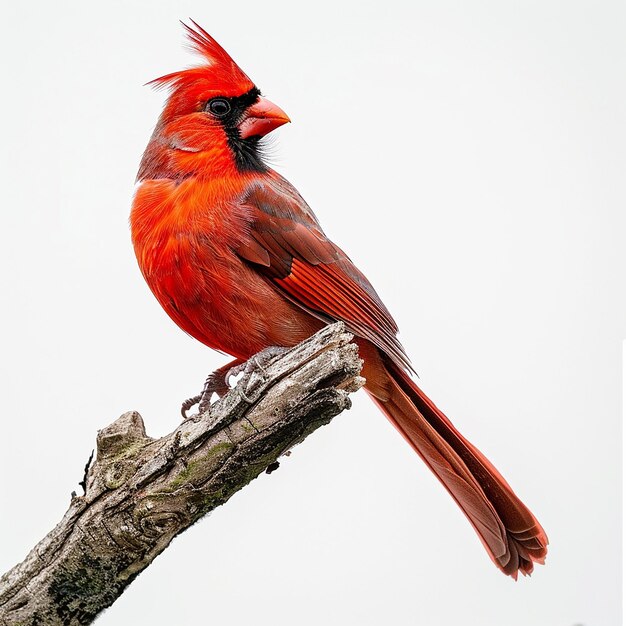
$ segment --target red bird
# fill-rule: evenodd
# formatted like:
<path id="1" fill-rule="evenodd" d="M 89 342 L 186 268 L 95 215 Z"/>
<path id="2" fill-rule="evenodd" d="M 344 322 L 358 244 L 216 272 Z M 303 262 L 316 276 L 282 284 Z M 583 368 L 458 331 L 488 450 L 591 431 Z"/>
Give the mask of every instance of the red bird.
<path id="1" fill-rule="evenodd" d="M 548 541 L 542 527 L 486 457 L 465 438 L 412 380 L 410 361 L 397 337 L 398 326 L 370 283 L 339 247 L 327 238 L 311 209 L 293 186 L 264 163 L 258 147 L 262 137 L 290 120 L 284 112 L 266 98 L 219 44 L 194 22 L 194 28 L 184 25 L 193 48 L 205 58 L 207 64 L 159 77 L 152 84 L 169 88 L 170 94 L 141 162 L 131 216 L 132 239 L 138 263 L 148 285 L 166 312 L 183 330 L 211 348 L 230 354 L 236 358 L 210 379 L 205 395 L 226 390 L 225 373 L 264 349 L 295 346 L 327 324 L 341 319 L 357 338 L 368 394 L 442 483 L 470 521 L 495 564 L 507 575 L 530 574 L 535 562 L 544 563 Z"/>

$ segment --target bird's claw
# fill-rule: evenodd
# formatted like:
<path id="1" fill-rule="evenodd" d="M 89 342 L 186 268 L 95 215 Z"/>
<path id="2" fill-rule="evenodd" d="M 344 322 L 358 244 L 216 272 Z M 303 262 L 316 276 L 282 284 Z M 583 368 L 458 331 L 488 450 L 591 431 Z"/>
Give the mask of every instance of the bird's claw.
<path id="1" fill-rule="evenodd" d="M 238 365 L 239 361 L 234 361 L 216 370 L 209 375 L 205 382 L 201 393 L 184 401 L 181 407 L 181 414 L 185 420 L 191 417 L 188 412 L 193 406 L 198 405 L 198 415 L 202 414 L 210 406 L 213 393 L 216 393 L 220 398 L 230 389 L 227 383 L 228 373 L 233 366 L 233 362 Z"/>
<path id="2" fill-rule="evenodd" d="M 242 399 L 249 404 L 254 403 L 255 398 L 250 397 L 246 394 L 247 384 L 253 373 L 259 373 L 264 381 L 267 374 L 266 369 L 269 364 L 276 358 L 284 353 L 288 348 L 277 346 L 269 346 L 246 361 L 230 368 L 226 376 L 226 383 L 228 384 L 231 377 L 237 376 L 243 373 L 242 380 L 238 382 L 236 388 Z"/>
<path id="3" fill-rule="evenodd" d="M 244 390 L 249 379 L 254 372 L 258 372 L 265 379 L 267 366 L 277 357 L 283 354 L 288 348 L 276 346 L 266 348 L 246 361 L 236 360 L 211 373 L 206 379 L 202 393 L 188 399 L 182 404 L 181 411 L 184 420 L 192 417 L 187 413 L 193 406 L 198 405 L 198 415 L 204 413 L 210 406 L 213 393 L 221 397 L 231 388 L 229 383 L 230 377 L 235 377 L 243 373 L 242 381 L 236 387 L 242 399 L 250 405 L 256 400 L 248 396 Z"/>
<path id="4" fill-rule="evenodd" d="M 191 416 L 186 413 L 194 406 L 199 403 L 202 398 L 202 394 L 199 394 L 190 398 L 189 398 L 182 403 L 181 410 L 181 414 L 184 420 L 188 420 Z"/>

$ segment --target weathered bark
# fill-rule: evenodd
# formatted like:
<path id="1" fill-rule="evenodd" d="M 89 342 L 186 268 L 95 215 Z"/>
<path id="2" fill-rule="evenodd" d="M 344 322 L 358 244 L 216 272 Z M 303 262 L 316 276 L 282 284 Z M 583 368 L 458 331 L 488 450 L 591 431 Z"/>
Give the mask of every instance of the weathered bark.
<path id="1" fill-rule="evenodd" d="M 181 423 L 172 433 L 158 440 L 147 437 L 141 415 L 129 412 L 98 433 L 96 459 L 87 476 L 85 496 L 73 498 L 65 517 L 21 562 L 0 579 L 0 622 L 1 626 L 72 625 L 90 624 L 101 611 L 112 604 L 139 573 L 169 545 L 172 539 L 275 463 L 278 457 L 351 404 L 347 394 L 359 388 L 363 383 L 357 349 L 342 324 L 328 326 L 263 369 L 244 376 L 238 385 L 205 413 Z"/>

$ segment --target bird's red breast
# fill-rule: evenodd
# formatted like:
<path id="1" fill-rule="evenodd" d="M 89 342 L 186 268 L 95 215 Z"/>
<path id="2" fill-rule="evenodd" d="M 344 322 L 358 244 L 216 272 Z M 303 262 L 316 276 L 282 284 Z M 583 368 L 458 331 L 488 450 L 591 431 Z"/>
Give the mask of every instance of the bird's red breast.
<path id="1" fill-rule="evenodd" d="M 278 294 L 271 284 L 237 253 L 237 249 L 250 240 L 250 215 L 240 201 L 253 176 L 200 181 L 189 179 L 178 183 L 168 180 L 146 181 L 137 192 L 131 215 L 133 240 L 139 265 L 149 286 L 170 317 L 186 332 L 212 348 L 246 359 L 269 345 L 295 345 L 320 328 L 321 324 Z"/>

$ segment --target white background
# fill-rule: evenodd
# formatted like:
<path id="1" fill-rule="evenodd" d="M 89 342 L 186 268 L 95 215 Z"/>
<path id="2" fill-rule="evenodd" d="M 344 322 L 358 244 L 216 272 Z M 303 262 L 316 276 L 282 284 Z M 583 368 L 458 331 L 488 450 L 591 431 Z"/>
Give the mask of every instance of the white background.
<path id="1" fill-rule="evenodd" d="M 625 9 L 621 2 L 539 1 L 317 2 L 304 6 L 291 2 L 29 2 L 4 6 L 0 37 L 2 64 L 2 244 L 0 248 L 1 314 L 0 571 L 14 565 L 62 517 L 99 429 L 128 409 L 141 410 L 152 436 L 168 433 L 177 423 L 180 401 L 198 390 L 206 374 L 226 360 L 180 332 L 155 302 L 135 265 L 127 221 L 137 165 L 165 97 L 141 84 L 195 61 L 184 48 L 178 19 L 192 16 L 221 42 L 266 94 L 289 113 L 294 123 L 279 131 L 273 161 L 307 198 L 327 231 L 367 274 L 401 325 L 401 337 L 429 393 L 455 422 L 496 464 L 544 525 L 552 543 L 546 566 L 516 583 L 497 572 L 456 504 L 362 393 L 355 397 L 353 409 L 302 444 L 274 475 L 262 477 L 176 541 L 100 620 L 100 624 L 346 625 L 615 626 L 620 623 L 620 341 L 626 334 L 624 283 Z"/>

